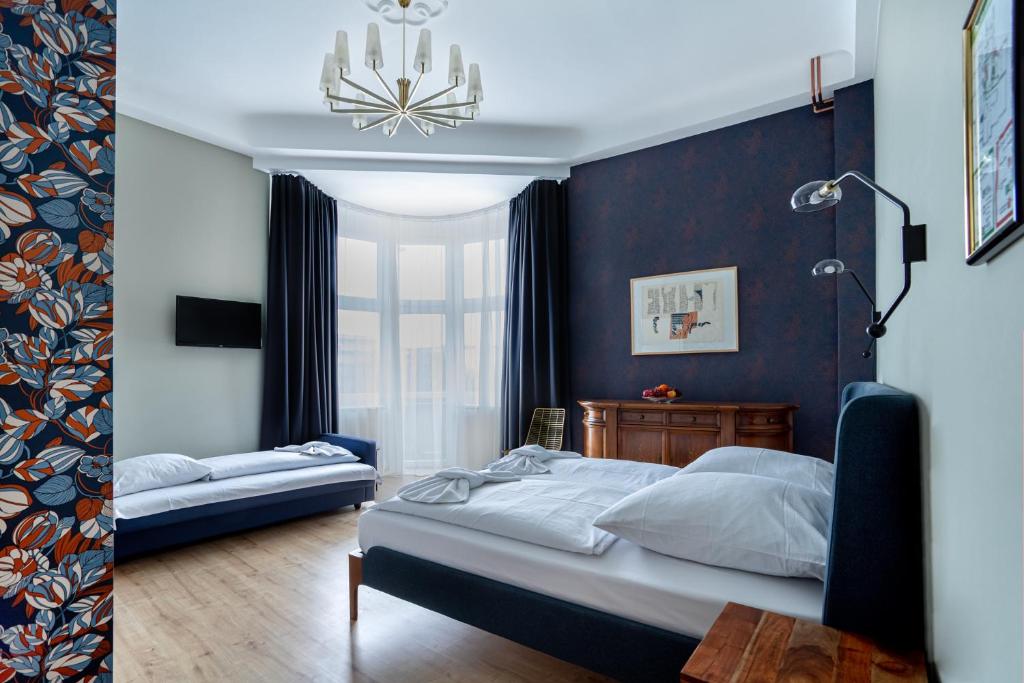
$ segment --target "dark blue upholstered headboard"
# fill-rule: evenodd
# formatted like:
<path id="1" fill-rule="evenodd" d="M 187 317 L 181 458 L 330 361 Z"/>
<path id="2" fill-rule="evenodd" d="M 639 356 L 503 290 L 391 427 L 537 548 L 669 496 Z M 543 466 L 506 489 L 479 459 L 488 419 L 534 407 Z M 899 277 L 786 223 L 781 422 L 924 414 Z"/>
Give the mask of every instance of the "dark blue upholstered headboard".
<path id="1" fill-rule="evenodd" d="M 861 382 L 848 385 L 843 391 L 843 405 L 838 424 L 835 457 L 836 473 L 834 507 L 825 584 L 823 624 L 868 635 L 893 647 L 920 648 L 924 643 L 923 534 L 918 412 L 914 396 L 879 383 Z"/>

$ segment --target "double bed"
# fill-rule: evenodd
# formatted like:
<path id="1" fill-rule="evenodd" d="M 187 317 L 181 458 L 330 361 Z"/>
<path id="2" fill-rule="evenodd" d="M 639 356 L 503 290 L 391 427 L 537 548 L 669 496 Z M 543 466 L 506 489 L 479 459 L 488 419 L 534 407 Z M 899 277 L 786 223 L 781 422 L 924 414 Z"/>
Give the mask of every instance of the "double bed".
<path id="1" fill-rule="evenodd" d="M 567 552 L 440 521 L 382 510 L 370 510 L 359 519 L 359 551 L 350 557 L 350 617 L 357 618 L 359 585 L 366 585 L 620 680 L 677 681 L 680 669 L 727 602 L 736 602 L 866 634 L 898 648 L 918 646 L 923 638 L 923 609 L 920 490 L 916 406 L 912 396 L 876 383 L 856 383 L 845 388 L 835 454 L 836 474 L 825 580 L 779 577 L 708 565 L 659 554 L 619 538 L 601 556 Z"/>

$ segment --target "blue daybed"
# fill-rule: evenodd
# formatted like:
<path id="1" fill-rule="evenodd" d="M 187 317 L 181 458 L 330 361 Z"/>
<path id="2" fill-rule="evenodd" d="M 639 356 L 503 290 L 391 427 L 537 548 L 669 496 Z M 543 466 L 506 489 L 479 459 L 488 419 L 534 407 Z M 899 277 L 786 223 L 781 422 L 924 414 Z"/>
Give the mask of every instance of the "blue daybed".
<path id="1" fill-rule="evenodd" d="M 115 560 L 120 561 L 137 556 L 214 537 L 353 505 L 357 510 L 363 503 L 374 500 L 375 481 L 351 481 L 291 490 L 184 508 L 142 517 L 118 520 L 115 532 Z M 335 434 L 323 434 L 318 440 L 344 447 L 360 458 L 360 463 L 376 468 L 376 442 Z"/>

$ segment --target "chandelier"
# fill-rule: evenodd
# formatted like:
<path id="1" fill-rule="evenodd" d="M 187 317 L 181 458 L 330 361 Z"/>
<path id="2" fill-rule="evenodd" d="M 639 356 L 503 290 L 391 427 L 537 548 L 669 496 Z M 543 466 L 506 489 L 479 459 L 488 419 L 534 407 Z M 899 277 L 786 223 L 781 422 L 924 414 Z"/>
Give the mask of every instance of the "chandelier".
<path id="1" fill-rule="evenodd" d="M 379 26 L 375 23 L 368 24 L 364 63 L 382 87 L 381 94 L 348 79 L 351 70 L 347 32 L 337 30 L 334 53 L 325 53 L 320 83 L 325 102 L 333 113 L 351 115 L 354 128 L 364 131 L 380 127 L 388 138 L 393 137 L 403 122 L 407 120 L 423 137 L 431 137 L 437 127 L 453 129 L 479 116 L 479 105 L 483 98 L 479 64 L 470 64 L 467 78 L 459 45 L 451 44 L 449 54 L 448 87 L 424 98 L 413 100 L 424 76 L 432 70 L 431 35 L 429 29 L 421 29 L 412 68 L 418 73 L 414 82 L 406 74 L 406 12 L 411 0 L 397 0 L 402 9 L 402 76 L 397 79 L 397 89 L 393 90 L 380 73 L 384 65 Z M 455 90 L 463 85 L 467 86 L 465 99 L 460 102 Z M 354 97 L 343 96 L 342 83 L 355 90 Z M 443 103 L 438 103 L 439 98 L 446 98 Z"/>

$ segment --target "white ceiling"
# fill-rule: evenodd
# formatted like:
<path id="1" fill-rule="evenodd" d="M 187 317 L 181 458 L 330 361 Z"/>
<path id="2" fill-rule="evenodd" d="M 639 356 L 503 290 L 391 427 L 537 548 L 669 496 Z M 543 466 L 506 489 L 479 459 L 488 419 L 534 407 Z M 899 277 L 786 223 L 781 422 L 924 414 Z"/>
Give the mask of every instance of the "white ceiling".
<path id="1" fill-rule="evenodd" d="M 362 60 L 366 23 L 376 19 L 363 0 L 175 0 L 122 0 L 119 8 L 118 111 L 253 156 L 256 168 L 313 171 L 318 170 L 448 172 L 452 173 L 565 176 L 570 164 L 631 150 L 789 108 L 808 101 L 808 58 L 821 53 L 827 87 L 863 81 L 874 74 L 879 0 L 627 0 L 520 0 L 504 3 L 476 0 L 451 0 L 445 13 L 427 25 L 433 32 L 434 70 L 425 80 L 420 93 L 441 89 L 446 84 L 447 44 L 460 42 L 466 62 L 480 62 L 485 94 L 481 120 L 424 140 L 410 126 L 388 141 L 380 132 L 355 132 L 346 116 L 327 114 L 317 87 L 324 52 L 332 48 L 335 29 L 349 31 L 354 79 L 370 85 Z M 387 78 L 397 78 L 400 66 L 400 28 L 381 22 Z M 409 40 L 412 53 L 416 32 L 413 28 Z"/>

